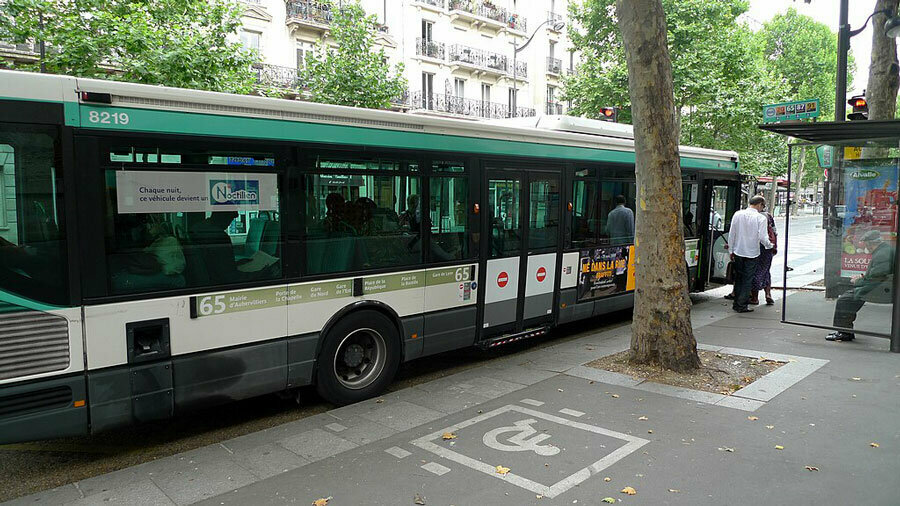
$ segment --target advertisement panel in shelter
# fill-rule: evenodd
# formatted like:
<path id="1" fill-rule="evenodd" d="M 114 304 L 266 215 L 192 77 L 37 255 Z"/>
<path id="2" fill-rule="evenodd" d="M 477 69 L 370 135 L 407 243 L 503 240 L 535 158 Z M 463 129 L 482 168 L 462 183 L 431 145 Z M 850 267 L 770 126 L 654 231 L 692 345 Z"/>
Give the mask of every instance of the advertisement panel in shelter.
<path id="1" fill-rule="evenodd" d="M 851 277 L 864 274 L 870 262 L 872 252 L 868 250 L 863 238 L 870 231 L 879 231 L 883 240 L 892 242 L 896 240 L 896 222 L 898 187 L 898 168 L 896 159 L 866 160 L 855 160 L 845 164 L 844 171 L 845 206 L 842 218 L 843 222 L 841 268 L 841 277 Z"/>

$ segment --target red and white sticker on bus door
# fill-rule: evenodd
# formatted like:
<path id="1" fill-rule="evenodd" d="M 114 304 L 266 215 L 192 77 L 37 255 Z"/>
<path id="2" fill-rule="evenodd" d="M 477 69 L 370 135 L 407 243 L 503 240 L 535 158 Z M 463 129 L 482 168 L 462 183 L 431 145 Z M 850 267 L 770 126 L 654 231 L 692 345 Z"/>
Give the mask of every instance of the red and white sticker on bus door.
<path id="1" fill-rule="evenodd" d="M 508 283 L 509 279 L 507 272 L 503 271 L 498 275 L 497 280 L 497 284 L 500 288 L 504 288 Z"/>
<path id="2" fill-rule="evenodd" d="M 546 279 L 547 273 L 546 268 L 542 266 L 540 267 L 539 267 L 536 273 L 536 278 L 538 282 L 542 282 Z"/>

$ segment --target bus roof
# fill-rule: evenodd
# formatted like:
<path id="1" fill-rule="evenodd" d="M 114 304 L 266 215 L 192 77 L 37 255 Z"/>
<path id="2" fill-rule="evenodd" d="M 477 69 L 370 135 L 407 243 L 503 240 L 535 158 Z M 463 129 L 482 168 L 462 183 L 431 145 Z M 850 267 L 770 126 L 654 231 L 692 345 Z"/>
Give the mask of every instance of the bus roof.
<path id="1" fill-rule="evenodd" d="M 631 126 L 565 116 L 547 116 L 495 121 L 477 121 L 389 111 L 366 109 L 282 99 L 194 90 L 130 83 L 13 71 L 0 71 L 0 99 L 15 99 L 63 103 L 66 108 L 66 123 L 71 126 L 111 128 L 121 131 L 145 131 L 201 134 L 205 132 L 201 125 L 209 125 L 209 121 L 197 123 L 196 131 L 185 131 L 191 121 L 172 121 L 172 116 L 159 116 L 156 120 L 115 125 L 85 124 L 86 111 L 102 107 L 117 107 L 146 112 L 191 113 L 185 120 L 199 120 L 199 115 L 245 119 L 269 120 L 316 125 L 329 125 L 387 131 L 431 134 L 427 137 L 406 136 L 421 143 L 411 147 L 464 151 L 445 139 L 442 145 L 421 141 L 437 136 L 472 140 L 465 146 L 476 150 L 484 140 L 506 141 L 510 144 L 528 143 L 535 146 L 525 154 L 554 157 L 558 150 L 540 149 L 540 145 L 565 146 L 583 149 L 570 151 L 574 153 L 585 153 L 584 149 L 629 153 L 633 161 L 634 143 Z M 737 171 L 738 153 L 685 146 L 681 146 L 682 166 L 686 158 L 710 163 L 693 164 L 698 167 Z M 266 134 L 244 129 L 251 123 L 235 121 L 227 130 L 223 127 L 213 134 L 238 137 L 258 137 Z M 111 96 L 111 104 L 95 104 L 79 100 L 83 92 L 106 94 Z M 319 128 L 317 132 L 327 134 L 330 130 Z M 521 152 L 510 149 L 510 155 Z M 169 118 L 168 124 L 161 118 Z M 291 140 L 280 136 L 279 140 Z"/>

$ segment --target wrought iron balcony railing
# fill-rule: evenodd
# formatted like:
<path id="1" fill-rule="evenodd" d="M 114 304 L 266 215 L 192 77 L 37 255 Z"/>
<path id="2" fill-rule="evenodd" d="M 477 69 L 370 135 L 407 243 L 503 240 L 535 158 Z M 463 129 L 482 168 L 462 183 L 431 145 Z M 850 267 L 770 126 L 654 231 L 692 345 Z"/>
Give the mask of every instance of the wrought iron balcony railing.
<path id="1" fill-rule="evenodd" d="M 563 115 L 563 104 L 555 101 L 548 101 L 546 104 L 546 114 L 551 115 Z"/>
<path id="2" fill-rule="evenodd" d="M 462 63 L 481 68 L 488 69 L 504 74 L 510 71 L 507 56 L 458 44 L 455 44 L 450 47 L 450 52 L 449 61 Z"/>
<path id="3" fill-rule="evenodd" d="M 289 21 L 293 19 L 325 25 L 330 25 L 333 20 L 334 13 L 330 4 L 317 2 L 301 0 L 291 0 L 286 4 L 287 12 L 287 17 Z"/>
<path id="4" fill-rule="evenodd" d="M 298 89 L 302 87 L 300 76 L 300 69 L 296 68 L 265 64 L 254 65 L 257 82 L 262 85 L 274 86 L 283 88 Z"/>
<path id="5" fill-rule="evenodd" d="M 516 13 L 497 6 L 490 2 L 485 0 L 480 1 L 468 0 L 449 0 L 449 6 L 450 10 L 457 10 L 465 12 L 485 18 L 493 20 L 512 29 L 524 32 L 527 31 L 527 22 L 525 18 Z"/>
<path id="6" fill-rule="evenodd" d="M 429 94 L 419 91 L 412 94 L 411 109 L 416 110 L 424 110 L 477 118 L 489 118 L 494 119 L 511 117 L 511 110 L 508 105 L 487 101 L 469 99 L 448 94 Z M 516 109 L 516 115 L 522 117 L 535 116 L 535 109 L 520 107 Z"/>
<path id="7" fill-rule="evenodd" d="M 551 11 L 547 11 L 547 18 L 548 22 L 547 26 L 553 29 L 553 25 L 558 22 L 563 21 L 563 17 L 561 14 L 555 13 Z"/>
<path id="8" fill-rule="evenodd" d="M 562 70 L 562 61 L 559 59 L 551 57 L 547 57 L 547 72 L 553 74 L 559 75 Z"/>
<path id="9" fill-rule="evenodd" d="M 431 40 L 426 40 L 420 37 L 416 39 L 416 55 L 443 60 L 445 59 L 445 44 Z"/>

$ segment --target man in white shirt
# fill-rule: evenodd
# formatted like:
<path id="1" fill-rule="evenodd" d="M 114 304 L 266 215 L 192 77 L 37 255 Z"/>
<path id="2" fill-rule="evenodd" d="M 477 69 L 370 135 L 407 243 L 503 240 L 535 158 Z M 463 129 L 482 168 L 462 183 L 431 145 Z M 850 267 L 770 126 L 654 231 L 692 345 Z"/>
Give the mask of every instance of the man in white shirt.
<path id="1" fill-rule="evenodd" d="M 733 308 L 736 312 L 743 313 L 752 312 L 748 305 L 752 280 L 756 270 L 757 260 L 760 254 L 760 244 L 769 249 L 773 247 L 768 236 L 768 225 L 767 220 L 760 212 L 765 206 L 765 199 L 761 196 L 755 196 L 749 199 L 749 205 L 746 209 L 736 212 L 732 218 L 728 241 L 733 262 L 734 290 Z"/>

